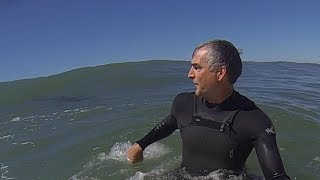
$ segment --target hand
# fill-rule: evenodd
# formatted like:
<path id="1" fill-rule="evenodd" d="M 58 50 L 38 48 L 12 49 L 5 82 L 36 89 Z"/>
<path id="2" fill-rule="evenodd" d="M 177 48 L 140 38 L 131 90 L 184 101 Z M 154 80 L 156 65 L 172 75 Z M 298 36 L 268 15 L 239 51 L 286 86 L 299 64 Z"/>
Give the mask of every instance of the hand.
<path id="1" fill-rule="evenodd" d="M 127 160 L 132 163 L 136 163 L 142 161 L 143 159 L 143 149 L 136 143 L 130 147 L 127 151 Z"/>

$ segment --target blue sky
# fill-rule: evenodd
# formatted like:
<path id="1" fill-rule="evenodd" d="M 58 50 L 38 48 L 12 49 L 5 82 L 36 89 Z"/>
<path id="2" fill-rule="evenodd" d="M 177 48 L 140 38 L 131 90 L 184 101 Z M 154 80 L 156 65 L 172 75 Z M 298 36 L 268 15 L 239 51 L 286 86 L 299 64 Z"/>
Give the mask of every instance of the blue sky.
<path id="1" fill-rule="evenodd" d="M 80 0 L 0 0 L 0 82 L 21 79 L 51 75 L 80 67 L 100 65 L 115 62 L 148 60 L 155 59 L 170 59 L 189 60 L 194 47 L 204 41 L 217 38 L 229 40 L 244 51 L 243 60 L 258 61 L 284 61 L 320 63 L 320 33 L 319 13 L 320 1 L 296 1 L 282 0 L 260 1 L 250 0 L 246 1 L 214 0 L 185 1 L 181 0 L 125 0 L 86 1 Z"/>

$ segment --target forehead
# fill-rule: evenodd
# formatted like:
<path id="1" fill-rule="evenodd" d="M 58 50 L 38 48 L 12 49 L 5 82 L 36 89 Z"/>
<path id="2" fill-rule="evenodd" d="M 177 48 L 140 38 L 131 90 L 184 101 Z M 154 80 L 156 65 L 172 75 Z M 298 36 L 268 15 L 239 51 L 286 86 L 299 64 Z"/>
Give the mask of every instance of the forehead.
<path id="1" fill-rule="evenodd" d="M 192 59 L 192 64 L 201 64 L 206 63 L 207 55 L 207 50 L 206 48 L 202 48 L 198 50 L 197 50 L 194 55 Z"/>

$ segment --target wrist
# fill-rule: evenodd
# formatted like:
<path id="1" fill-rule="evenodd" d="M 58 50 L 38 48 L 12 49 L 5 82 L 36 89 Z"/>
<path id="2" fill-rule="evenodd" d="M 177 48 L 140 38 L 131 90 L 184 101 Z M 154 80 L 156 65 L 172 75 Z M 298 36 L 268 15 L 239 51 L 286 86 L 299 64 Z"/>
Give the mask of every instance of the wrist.
<path id="1" fill-rule="evenodd" d="M 142 142 L 140 141 L 136 141 L 138 142 L 135 142 L 134 146 L 136 144 L 138 146 L 143 150 L 148 146 L 146 145 Z"/>

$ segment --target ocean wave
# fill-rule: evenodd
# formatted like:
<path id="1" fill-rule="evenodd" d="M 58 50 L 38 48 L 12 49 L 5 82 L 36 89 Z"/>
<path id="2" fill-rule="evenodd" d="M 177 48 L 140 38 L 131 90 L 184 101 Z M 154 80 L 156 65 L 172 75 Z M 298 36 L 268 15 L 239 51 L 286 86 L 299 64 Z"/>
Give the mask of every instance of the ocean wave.
<path id="1" fill-rule="evenodd" d="M 63 179 L 70 178 L 70 171 L 77 169 L 79 173 L 73 172 L 73 178 L 84 179 L 125 179 L 129 177 L 157 179 L 179 166 L 181 150 L 181 140 L 164 139 L 164 143 L 169 141 L 170 147 L 162 144 L 151 145 L 145 150 L 143 163 L 132 164 L 127 161 L 125 155 L 127 149 L 131 144 L 127 139 L 138 139 L 145 134 L 170 112 L 170 106 L 175 95 L 181 92 L 194 91 L 191 80 L 186 77 L 191 62 L 153 61 L 148 62 L 128 63 L 109 65 L 91 68 L 86 68 L 44 78 L 18 81 L 1 84 L 0 92 L 0 146 L 1 152 L 6 153 L 10 168 L 17 179 L 23 179 L 25 159 L 38 157 L 35 162 L 31 162 L 28 168 L 30 176 L 42 179 L 56 175 L 54 170 L 59 171 L 58 175 Z M 314 65 L 287 63 L 253 63 L 243 62 L 243 73 L 235 85 L 237 90 L 242 94 L 255 101 L 272 120 L 278 133 L 278 144 L 285 168 L 291 176 L 300 179 L 307 179 L 305 174 L 312 179 L 319 179 L 319 156 L 317 148 L 319 144 L 320 97 L 318 91 L 320 87 L 320 65 Z M 68 159 L 68 163 L 56 165 L 53 160 L 47 170 L 39 172 L 36 165 L 38 161 L 45 161 L 52 158 L 52 151 L 56 152 L 56 156 L 62 159 Z M 260 170 L 258 160 L 256 164 L 251 163 L 252 168 Z M 99 144 L 108 144 L 108 150 Z M 11 165 L 16 162 L 20 167 Z M 301 166 L 307 169 L 301 170 Z"/>

